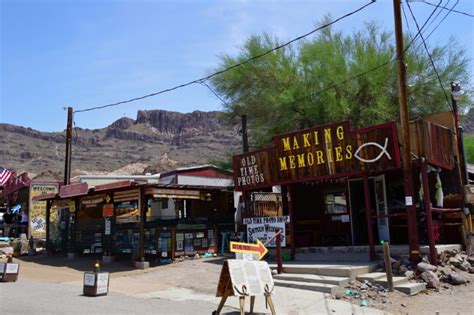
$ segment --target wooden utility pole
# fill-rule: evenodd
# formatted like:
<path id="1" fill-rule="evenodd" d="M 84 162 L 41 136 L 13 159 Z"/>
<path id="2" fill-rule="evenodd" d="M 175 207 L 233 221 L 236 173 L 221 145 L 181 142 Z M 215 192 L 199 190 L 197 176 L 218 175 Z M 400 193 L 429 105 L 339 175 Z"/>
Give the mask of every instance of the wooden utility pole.
<path id="1" fill-rule="evenodd" d="M 248 142 L 247 123 L 247 117 L 246 115 L 242 115 L 241 118 L 241 125 L 242 123 L 241 130 L 242 135 L 243 153 L 248 152 Z"/>
<path id="2" fill-rule="evenodd" d="M 73 113 L 73 109 L 72 107 L 68 107 L 66 135 L 65 159 L 64 183 L 64 185 L 70 185 L 71 167 L 72 144 L 72 135 Z"/>
<path id="3" fill-rule="evenodd" d="M 414 199 L 413 176 L 411 158 L 410 129 L 408 109 L 407 99 L 406 78 L 406 65 L 404 59 L 403 37 L 400 0 L 393 0 L 394 12 L 395 32 L 399 81 L 399 93 L 400 115 L 402 137 L 404 185 L 405 193 L 405 202 L 407 213 L 408 234 L 409 242 L 409 253 L 412 264 L 416 263 L 419 258 L 419 250 L 417 224 L 416 209 L 414 205 Z"/>

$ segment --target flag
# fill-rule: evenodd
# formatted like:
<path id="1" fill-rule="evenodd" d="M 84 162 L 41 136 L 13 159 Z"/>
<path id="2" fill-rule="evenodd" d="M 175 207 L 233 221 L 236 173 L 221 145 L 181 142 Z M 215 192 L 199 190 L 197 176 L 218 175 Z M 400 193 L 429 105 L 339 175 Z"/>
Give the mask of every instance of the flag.
<path id="1" fill-rule="evenodd" d="M 5 186 L 5 184 L 9 181 L 13 174 L 13 172 L 6 169 L 0 166 L 0 186 Z"/>

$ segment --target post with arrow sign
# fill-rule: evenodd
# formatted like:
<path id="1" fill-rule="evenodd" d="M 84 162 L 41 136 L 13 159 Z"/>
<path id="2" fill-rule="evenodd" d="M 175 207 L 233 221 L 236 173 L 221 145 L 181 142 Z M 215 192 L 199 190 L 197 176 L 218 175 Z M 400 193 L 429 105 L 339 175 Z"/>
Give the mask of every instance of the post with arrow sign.
<path id="1" fill-rule="evenodd" d="M 255 244 L 251 243 L 235 242 L 230 242 L 230 251 L 238 254 L 241 253 L 244 260 L 255 260 L 260 260 L 267 254 L 268 250 L 265 246 L 258 238 Z M 254 259 L 254 257 L 258 258 L 259 259 Z"/>

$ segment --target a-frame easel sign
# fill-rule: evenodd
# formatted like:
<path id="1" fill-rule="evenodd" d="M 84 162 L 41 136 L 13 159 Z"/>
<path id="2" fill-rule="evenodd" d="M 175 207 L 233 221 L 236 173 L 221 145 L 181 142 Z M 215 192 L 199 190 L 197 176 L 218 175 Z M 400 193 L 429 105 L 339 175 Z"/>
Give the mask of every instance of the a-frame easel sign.
<path id="1" fill-rule="evenodd" d="M 245 297 L 250 297 L 250 311 L 252 314 L 256 296 L 264 296 L 267 308 L 270 307 L 272 315 L 276 314 L 273 302 L 271 296 L 274 286 L 274 284 L 270 268 L 266 261 L 251 261 L 232 259 L 228 259 L 224 263 L 220 276 L 217 290 L 216 297 L 222 297 L 217 310 L 212 314 L 219 315 L 226 301 L 229 296 L 239 296 L 240 314 L 244 315 Z"/>

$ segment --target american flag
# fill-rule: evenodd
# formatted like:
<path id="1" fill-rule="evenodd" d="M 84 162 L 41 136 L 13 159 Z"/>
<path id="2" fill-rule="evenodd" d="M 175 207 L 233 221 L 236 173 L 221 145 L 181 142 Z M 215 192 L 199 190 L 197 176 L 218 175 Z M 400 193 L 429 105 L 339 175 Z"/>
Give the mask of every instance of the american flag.
<path id="1" fill-rule="evenodd" d="M 0 186 L 4 186 L 10 179 L 13 173 L 13 172 L 6 169 L 0 166 Z"/>

